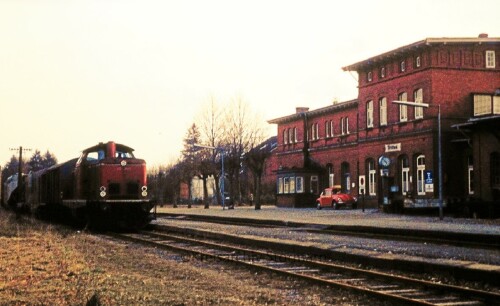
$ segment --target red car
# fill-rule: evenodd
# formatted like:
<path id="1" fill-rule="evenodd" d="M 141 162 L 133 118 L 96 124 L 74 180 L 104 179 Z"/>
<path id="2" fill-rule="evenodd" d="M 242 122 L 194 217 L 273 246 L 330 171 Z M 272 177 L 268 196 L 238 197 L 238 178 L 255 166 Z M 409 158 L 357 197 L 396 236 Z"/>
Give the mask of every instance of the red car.
<path id="1" fill-rule="evenodd" d="M 332 186 L 334 187 L 327 188 L 322 192 L 320 196 L 316 201 L 317 209 L 321 209 L 324 207 L 330 207 L 334 209 L 338 209 L 340 207 L 345 206 L 349 206 L 354 209 L 357 208 L 357 199 L 351 195 L 347 194 L 341 192 L 341 186 L 339 185 Z"/>

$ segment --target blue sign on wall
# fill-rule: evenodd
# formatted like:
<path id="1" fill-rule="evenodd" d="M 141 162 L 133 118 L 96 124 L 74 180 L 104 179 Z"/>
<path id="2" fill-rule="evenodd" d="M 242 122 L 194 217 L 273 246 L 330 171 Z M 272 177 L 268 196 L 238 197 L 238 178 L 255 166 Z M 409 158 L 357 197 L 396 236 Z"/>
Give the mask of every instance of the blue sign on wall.
<path id="1" fill-rule="evenodd" d="M 433 184 L 433 178 L 432 171 L 428 170 L 424 171 L 424 174 L 425 184 Z"/>

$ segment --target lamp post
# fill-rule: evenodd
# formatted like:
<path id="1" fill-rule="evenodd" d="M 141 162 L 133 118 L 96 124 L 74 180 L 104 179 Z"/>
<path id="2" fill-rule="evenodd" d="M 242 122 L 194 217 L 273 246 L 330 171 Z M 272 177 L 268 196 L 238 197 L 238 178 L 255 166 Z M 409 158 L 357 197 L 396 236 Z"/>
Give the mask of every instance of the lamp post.
<path id="1" fill-rule="evenodd" d="M 211 149 L 217 151 L 218 149 L 221 153 L 221 174 L 222 178 L 220 186 L 221 187 L 222 199 L 222 205 L 223 211 L 225 208 L 225 194 L 224 183 L 225 179 L 224 164 L 224 159 L 225 151 L 223 147 L 206 146 L 204 145 L 197 144 L 193 144 L 194 147 Z"/>
<path id="2" fill-rule="evenodd" d="M 438 178 L 439 182 L 438 186 L 439 202 L 438 201 L 439 207 L 439 216 L 440 220 L 443 220 L 443 185 L 442 162 L 442 142 L 441 119 L 441 113 L 440 104 L 435 105 L 431 105 L 427 103 L 421 103 L 406 101 L 392 101 L 392 103 L 417 107 L 421 107 L 428 108 L 437 106 L 438 110 L 438 117 L 437 115 L 438 123 Z"/>

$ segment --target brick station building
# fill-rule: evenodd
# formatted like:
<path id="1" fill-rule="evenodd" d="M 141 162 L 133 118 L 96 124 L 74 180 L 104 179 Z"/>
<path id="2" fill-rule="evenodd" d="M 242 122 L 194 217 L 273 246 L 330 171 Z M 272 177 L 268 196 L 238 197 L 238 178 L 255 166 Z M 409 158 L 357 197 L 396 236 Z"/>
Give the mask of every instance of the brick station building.
<path id="1" fill-rule="evenodd" d="M 277 205 L 289 207 L 314 207 L 316 198 L 324 187 L 340 184 L 344 192 L 354 195 L 368 207 L 438 207 L 439 189 L 439 122 L 441 123 L 442 167 L 442 192 L 445 206 L 449 207 L 482 202 L 498 208 L 500 199 L 500 38 L 489 38 L 486 33 L 476 38 L 428 38 L 344 67 L 343 71 L 356 71 L 359 77 L 358 98 L 313 110 L 299 106 L 295 113 L 268 121 L 277 125 L 278 144 L 268 165 L 275 175 L 277 190 Z M 411 103 L 421 103 L 424 107 L 401 104 L 392 101 L 407 101 Z"/>

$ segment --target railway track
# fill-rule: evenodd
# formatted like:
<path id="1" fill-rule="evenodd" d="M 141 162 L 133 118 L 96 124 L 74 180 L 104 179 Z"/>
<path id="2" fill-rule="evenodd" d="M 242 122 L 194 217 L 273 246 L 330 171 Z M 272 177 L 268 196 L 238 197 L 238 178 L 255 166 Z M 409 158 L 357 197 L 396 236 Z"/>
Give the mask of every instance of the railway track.
<path id="1" fill-rule="evenodd" d="M 112 234 L 116 238 L 141 244 L 188 254 L 200 259 L 213 259 L 276 273 L 305 280 L 311 282 L 351 290 L 398 303 L 417 305 L 490 305 L 498 303 L 500 299 L 500 294 L 456 286 L 437 283 L 379 272 L 349 267 L 301 255 L 275 253 L 266 249 L 244 248 L 238 245 L 198 239 L 156 231 L 127 234 Z"/>
<path id="2" fill-rule="evenodd" d="M 494 235 L 447 232 L 438 232 L 434 231 L 406 229 L 403 231 L 396 231 L 390 228 L 359 226 L 327 225 L 323 224 L 309 224 L 305 223 L 259 219 L 241 218 L 231 218 L 201 215 L 158 214 L 159 218 L 181 219 L 187 221 L 206 222 L 230 225 L 243 226 L 274 227 L 293 228 L 298 231 L 303 231 L 311 233 L 350 236 L 375 239 L 382 239 L 413 242 L 420 242 L 431 243 L 439 245 L 447 245 L 472 248 L 492 249 L 496 250 L 500 249 L 500 236 Z"/>

